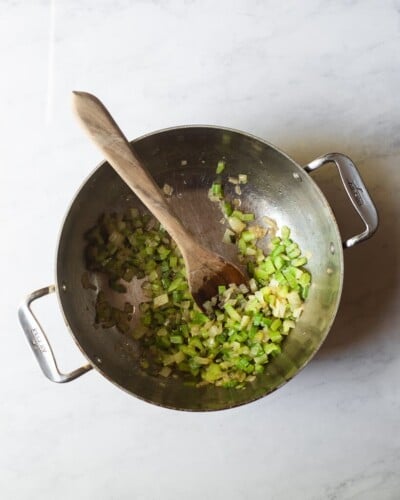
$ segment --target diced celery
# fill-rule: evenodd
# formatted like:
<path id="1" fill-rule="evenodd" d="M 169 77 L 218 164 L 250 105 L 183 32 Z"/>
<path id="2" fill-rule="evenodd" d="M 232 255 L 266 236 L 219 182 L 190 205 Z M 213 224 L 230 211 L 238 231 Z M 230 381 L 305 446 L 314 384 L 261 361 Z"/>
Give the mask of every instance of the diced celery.
<path id="1" fill-rule="evenodd" d="M 282 226 L 281 231 L 281 236 L 282 240 L 285 240 L 289 238 L 290 236 L 290 229 L 286 226 Z"/>
<path id="2" fill-rule="evenodd" d="M 283 258 L 279 255 L 273 259 L 273 261 L 274 265 L 277 270 L 280 270 L 283 266 L 285 262 Z"/>
<path id="3" fill-rule="evenodd" d="M 281 319 L 278 318 L 274 320 L 273 321 L 270 326 L 270 329 L 273 331 L 275 331 L 279 329 L 282 324 L 282 323 Z"/>
<path id="4" fill-rule="evenodd" d="M 231 203 L 227 201 L 222 201 L 221 204 L 221 208 L 224 215 L 228 217 L 232 215 L 233 211 L 233 209 Z"/>
<path id="5" fill-rule="evenodd" d="M 210 383 L 214 382 L 220 378 L 222 374 L 221 369 L 219 365 L 215 363 L 211 363 L 204 371 L 202 374 L 203 379 Z"/>
<path id="6" fill-rule="evenodd" d="M 225 166 L 226 166 L 224 161 L 223 160 L 219 160 L 221 161 L 218 161 L 216 170 L 216 174 L 218 174 L 222 173 L 225 168 Z"/>
<path id="7" fill-rule="evenodd" d="M 141 344 L 146 358 L 141 361 L 142 368 L 163 377 L 175 377 L 181 372 L 189 384 L 214 384 L 218 386 L 242 388 L 262 372 L 270 357 L 280 353 L 280 344 L 296 325 L 297 318 L 301 315 L 311 284 L 311 274 L 302 267 L 307 263 L 297 243 L 290 239 L 290 230 L 287 226 L 280 227 L 280 236 L 272 237 L 270 254 L 266 255 L 260 241 L 266 234 L 267 228 L 249 224 L 255 216 L 241 208 L 241 200 L 225 200 L 222 182 L 218 178 L 210 188 L 210 200 L 217 201 L 231 229 L 226 229 L 223 241 L 237 244 L 239 261 L 248 269 L 249 278 L 248 285 L 219 285 L 218 296 L 207 299 L 202 312 L 195 304 L 189 290 L 184 261 L 175 244 L 162 226 L 149 215 L 141 215 L 135 207 L 124 214 L 107 214 L 101 218 L 98 225 L 87 233 L 87 261 L 89 270 L 106 273 L 111 288 L 126 291 L 123 280 L 130 282 L 134 277 L 145 278 L 141 286 L 146 301 L 139 305 L 140 324 L 131 323 L 134 309 L 130 303 L 125 303 L 121 310 L 110 305 L 102 291 L 97 294 L 95 322 L 105 328 L 115 327 Z M 237 186 L 248 181 L 244 173 L 229 180 Z M 272 219 L 266 218 L 272 236 L 277 233 L 277 225 Z M 222 173 L 225 163 L 221 160 L 217 166 L 218 173 Z"/>
<path id="8" fill-rule="evenodd" d="M 246 225 L 238 218 L 232 215 L 228 218 L 228 222 L 233 231 L 238 234 L 242 232 L 246 227 Z"/>
<path id="9" fill-rule="evenodd" d="M 182 336 L 178 335 L 173 335 L 171 336 L 170 337 L 170 342 L 173 344 L 181 344 L 183 343 L 183 339 Z"/>
<path id="10" fill-rule="evenodd" d="M 228 304 L 224 306 L 225 310 L 230 317 L 234 320 L 239 322 L 241 321 L 241 317 L 239 313 L 234 309 L 232 305 Z"/>
<path id="11" fill-rule="evenodd" d="M 164 294 L 158 296 L 153 299 L 153 304 L 155 308 L 161 307 L 162 306 L 168 303 L 169 300 L 168 295 L 169 294 L 164 293 Z"/>
<path id="12" fill-rule="evenodd" d="M 295 267 L 300 267 L 305 265 L 306 263 L 307 265 L 307 258 L 305 257 L 301 257 L 296 259 L 295 259 L 291 261 L 291 264 Z"/>
<path id="13" fill-rule="evenodd" d="M 248 222 L 255 220 L 255 217 L 253 213 L 243 213 L 242 215 L 242 219 L 240 220 Z"/>

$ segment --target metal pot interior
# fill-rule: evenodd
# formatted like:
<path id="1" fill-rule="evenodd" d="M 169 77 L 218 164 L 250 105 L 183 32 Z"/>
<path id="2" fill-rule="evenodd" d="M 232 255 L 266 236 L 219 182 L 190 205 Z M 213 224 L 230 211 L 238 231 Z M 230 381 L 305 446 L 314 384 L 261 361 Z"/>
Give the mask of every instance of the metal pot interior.
<path id="1" fill-rule="evenodd" d="M 207 192 L 215 177 L 216 162 L 224 156 L 229 175 L 248 174 L 248 182 L 242 189 L 242 209 L 259 217 L 266 215 L 291 228 L 293 237 L 310 256 L 309 265 L 313 282 L 304 311 L 295 329 L 283 343 L 282 353 L 268 364 L 265 372 L 243 390 L 226 389 L 209 386 L 198 388 L 186 386 L 179 380 L 151 377 L 142 371 L 138 362 L 138 349 L 135 341 L 113 329 L 94 328 L 94 310 L 95 292 L 82 289 L 81 276 L 85 269 L 84 254 L 84 234 L 104 212 L 121 211 L 131 206 L 143 207 L 139 201 L 107 163 L 103 163 L 93 172 L 80 189 L 67 214 L 60 236 L 57 259 L 57 285 L 59 298 L 66 322 L 76 342 L 90 362 L 108 379 L 135 396 L 166 407 L 189 410 L 217 410 L 244 404 L 272 392 L 295 375 L 313 356 L 327 335 L 335 316 L 340 299 L 343 276 L 343 257 L 341 240 L 333 214 L 326 200 L 312 179 L 294 162 L 275 148 L 261 140 L 239 132 L 220 128 L 195 126 L 169 129 L 151 134 L 131 142 L 160 187 L 166 182 L 175 188 L 171 203 L 179 216 L 204 245 L 235 261 L 235 250 L 222 243 L 224 228 L 218 207 L 208 199 Z M 133 298 L 116 293 L 112 300 L 122 303 Z M 93 281 L 101 284 L 102 276 L 92 276 Z"/>

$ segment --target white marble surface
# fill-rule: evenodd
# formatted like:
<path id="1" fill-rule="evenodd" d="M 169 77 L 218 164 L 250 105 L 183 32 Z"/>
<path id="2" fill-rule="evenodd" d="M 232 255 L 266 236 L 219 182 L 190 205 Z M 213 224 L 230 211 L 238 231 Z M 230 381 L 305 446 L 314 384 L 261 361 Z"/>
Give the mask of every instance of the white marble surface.
<path id="1" fill-rule="evenodd" d="M 387 500 L 400 498 L 400 352 L 399 281 L 400 47 L 400 2 L 394 0 L 218 1 L 41 1 L 1 0 L 0 5 L 0 122 L 1 180 L 0 184 L 1 268 L 0 459 L 0 496 L 1 500 L 40 499 L 212 499 Z M 241 129 L 266 138 L 304 164 L 323 152 L 336 150 L 348 154 L 356 162 L 380 211 L 381 225 L 376 237 L 345 254 L 345 288 L 338 317 L 325 344 L 311 364 L 286 386 L 258 402 L 233 410 L 208 414 L 188 414 L 154 407 L 121 392 L 94 371 L 64 387 L 48 382 L 41 373 L 17 322 L 16 307 L 25 293 L 52 283 L 56 242 L 63 215 L 78 186 L 100 159 L 72 118 L 69 99 L 72 88 L 96 92 L 109 105 L 130 137 L 167 126 L 191 123 L 217 124 Z M 54 295 L 35 306 L 57 353 L 62 368 L 71 369 L 83 362 L 64 326 Z M 350 211 L 334 174 L 329 171 L 316 176 L 335 206 L 343 233 L 351 234 L 360 225 Z"/>

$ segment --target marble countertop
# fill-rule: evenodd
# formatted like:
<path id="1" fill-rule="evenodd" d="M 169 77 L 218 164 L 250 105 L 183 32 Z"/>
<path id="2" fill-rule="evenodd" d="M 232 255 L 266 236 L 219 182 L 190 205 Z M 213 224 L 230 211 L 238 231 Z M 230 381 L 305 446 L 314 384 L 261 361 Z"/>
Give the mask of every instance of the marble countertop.
<path id="1" fill-rule="evenodd" d="M 1 316 L 2 360 L 0 364 L 0 495 L 3 500 L 38 499 L 205 499 L 394 500 L 400 498 L 400 315 L 399 262 L 400 168 L 400 2 L 393 0 L 284 1 L 97 1 L 81 0 L 28 2 L 4 0 L 0 8 L 0 148 L 1 152 L 0 217 L 2 231 L 1 258 Z M 90 91 L 100 96 L 109 106 L 130 138 L 174 124 L 206 123 L 240 129 L 265 138 L 303 164 L 326 152 L 340 151 L 355 160 L 380 213 L 380 227 L 373 239 L 345 252 L 345 282 L 339 314 L 325 344 L 307 368 L 277 392 L 250 405 L 222 412 L 193 414 L 164 409 L 142 402 L 117 389 L 94 371 L 69 384 L 59 386 L 44 379 L 17 321 L 17 305 L 27 293 L 54 282 L 55 249 L 64 214 L 79 185 L 101 158 L 76 125 L 70 109 L 70 92 L 74 89 Z M 55 296 L 38 301 L 35 309 L 49 335 L 62 369 L 69 370 L 84 362 L 65 328 Z M 314 175 L 333 205 L 344 238 L 362 227 L 346 200 L 333 168 Z"/>

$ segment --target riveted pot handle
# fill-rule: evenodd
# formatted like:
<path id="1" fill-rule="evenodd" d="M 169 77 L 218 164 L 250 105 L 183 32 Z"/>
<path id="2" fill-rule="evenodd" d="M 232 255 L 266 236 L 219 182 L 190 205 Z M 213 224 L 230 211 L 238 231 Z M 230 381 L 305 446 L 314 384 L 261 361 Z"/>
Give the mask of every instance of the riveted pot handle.
<path id="1" fill-rule="evenodd" d="M 365 224 L 366 228 L 365 231 L 344 241 L 342 247 L 348 248 L 367 239 L 373 235 L 378 226 L 378 215 L 374 204 L 360 175 L 355 165 L 349 157 L 339 153 L 331 153 L 322 156 L 312 161 L 304 167 L 305 171 L 309 173 L 314 171 L 325 164 L 331 162 L 335 163 L 338 170 L 345 189 L 355 209 L 358 213 Z"/>
<path id="2" fill-rule="evenodd" d="M 52 349 L 44 332 L 40 324 L 33 313 L 30 306 L 33 301 L 55 291 L 54 285 L 32 292 L 23 302 L 18 309 L 18 315 L 21 325 L 38 362 L 45 376 L 52 381 L 58 383 L 63 383 L 71 381 L 92 369 L 91 365 L 85 365 L 69 373 L 61 373 L 58 368 Z"/>

